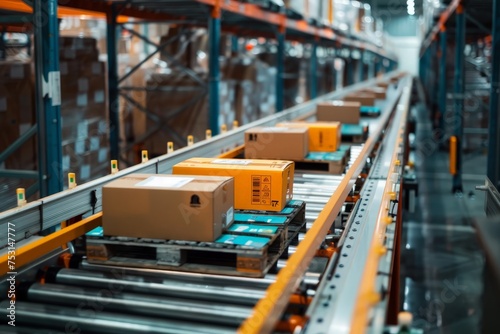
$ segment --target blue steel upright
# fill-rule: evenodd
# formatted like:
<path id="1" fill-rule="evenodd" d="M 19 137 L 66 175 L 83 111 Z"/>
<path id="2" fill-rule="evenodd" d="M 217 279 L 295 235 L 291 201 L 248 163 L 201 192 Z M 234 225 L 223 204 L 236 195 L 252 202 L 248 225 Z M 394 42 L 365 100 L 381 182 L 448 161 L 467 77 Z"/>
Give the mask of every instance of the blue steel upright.
<path id="1" fill-rule="evenodd" d="M 429 86 L 431 90 L 431 94 L 430 94 L 432 105 L 437 105 L 438 101 L 439 94 L 438 87 L 439 83 L 438 82 L 438 74 L 435 70 L 437 65 L 438 55 L 439 46 L 437 42 L 432 43 L 431 52 L 431 73 L 432 73 L 430 85 Z"/>
<path id="2" fill-rule="evenodd" d="M 57 0 L 41 0 L 33 2 L 35 41 L 36 45 L 35 50 L 36 104 L 39 162 L 39 182 L 40 196 L 42 197 L 56 193 L 63 189 L 61 129 L 61 115 L 60 106 L 61 102 L 59 60 L 59 30 L 57 14 Z M 48 90 L 43 88 L 48 86 Z"/>
<path id="3" fill-rule="evenodd" d="M 445 27 L 443 26 L 440 33 L 440 54 L 439 77 L 438 83 L 439 87 L 439 93 L 438 102 L 440 113 L 439 123 L 439 127 L 443 132 L 444 128 L 444 117 L 446 112 L 447 104 L 447 64 L 446 60 L 447 56 L 447 35 Z"/>
<path id="4" fill-rule="evenodd" d="M 367 54 L 369 55 L 368 60 L 368 69 L 369 67 L 368 74 L 368 79 L 374 78 L 376 74 L 375 75 L 376 69 L 375 63 L 376 61 L 376 56 L 374 53 L 370 52 Z"/>
<path id="5" fill-rule="evenodd" d="M 231 38 L 231 53 L 234 54 L 238 54 L 239 50 L 239 47 L 238 36 L 232 35 Z"/>
<path id="6" fill-rule="evenodd" d="M 381 71 L 381 67 L 383 59 L 383 58 L 376 56 L 375 55 L 374 62 L 374 77 L 378 77 L 377 76 Z"/>
<path id="7" fill-rule="evenodd" d="M 463 191 L 462 182 L 462 154 L 463 132 L 463 111 L 464 105 L 463 101 L 464 89 L 464 59 L 465 37 L 465 15 L 463 6 L 459 5 L 456 12 L 456 38 L 455 61 L 454 90 L 454 134 L 457 138 L 458 142 L 457 151 L 457 172 L 453 177 L 453 183 L 452 192 L 458 193 Z"/>
<path id="8" fill-rule="evenodd" d="M 364 81 L 364 53 L 362 50 L 358 50 L 360 51 L 360 57 L 358 65 L 358 82 L 360 82 Z"/>
<path id="9" fill-rule="evenodd" d="M 219 134 L 219 94 L 220 72 L 219 60 L 220 44 L 221 31 L 220 12 L 215 10 L 209 18 L 209 68 L 209 126 L 213 135 Z"/>
<path id="10" fill-rule="evenodd" d="M 118 57 L 117 42 L 118 44 L 117 19 L 118 14 L 116 7 L 112 4 L 111 10 L 107 15 L 107 35 L 108 69 L 108 86 L 109 108 L 109 129 L 110 155 L 111 159 L 118 160 L 120 155 L 119 148 L 119 125 L 119 96 Z"/>
<path id="11" fill-rule="evenodd" d="M 354 84 L 354 61 L 351 55 L 349 59 L 346 59 L 346 65 L 344 65 L 348 68 L 346 70 L 347 72 L 347 86 Z"/>
<path id="12" fill-rule="evenodd" d="M 284 72 L 285 50 L 285 32 L 281 30 L 277 34 L 277 43 L 276 66 L 277 71 L 276 78 L 276 112 L 281 112 L 284 108 Z"/>
<path id="13" fill-rule="evenodd" d="M 314 100 L 317 96 L 317 61 L 318 63 L 317 54 L 317 43 L 315 42 L 311 45 L 312 47 L 310 61 L 310 98 Z"/>
<path id="14" fill-rule="evenodd" d="M 500 57 L 500 0 L 493 0 L 493 17 L 492 40 L 492 73 L 490 97 L 489 116 L 489 131 L 488 154 L 488 162 L 487 175 L 491 182 L 500 190 L 500 133 L 499 110 L 500 71 L 500 60 L 497 58 Z"/>

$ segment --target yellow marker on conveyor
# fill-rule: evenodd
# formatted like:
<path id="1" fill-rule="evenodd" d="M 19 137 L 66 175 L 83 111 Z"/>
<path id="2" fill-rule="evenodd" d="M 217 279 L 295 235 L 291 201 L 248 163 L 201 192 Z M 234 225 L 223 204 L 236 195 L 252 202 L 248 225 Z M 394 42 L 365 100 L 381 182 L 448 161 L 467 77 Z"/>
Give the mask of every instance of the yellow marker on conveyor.
<path id="1" fill-rule="evenodd" d="M 383 222 L 387 225 L 389 225 L 393 223 L 394 222 L 392 217 L 386 216 L 388 217 L 383 218 Z"/>
<path id="2" fill-rule="evenodd" d="M 75 173 L 68 173 L 68 189 L 72 189 L 76 187 L 77 185 L 76 181 L 76 177 Z"/>
<path id="3" fill-rule="evenodd" d="M 118 161 L 116 160 L 111 160 L 111 174 L 114 174 L 118 172 L 119 171 L 118 166 Z"/>
<path id="4" fill-rule="evenodd" d="M 187 145 L 188 147 L 194 145 L 194 137 L 192 135 L 188 135 L 187 138 Z"/>
<path id="5" fill-rule="evenodd" d="M 16 189 L 17 199 L 17 204 L 19 208 L 27 203 L 25 196 L 25 189 L 23 188 L 18 188 Z"/>
<path id="6" fill-rule="evenodd" d="M 206 132 L 206 139 L 211 139 L 212 137 L 212 131 L 209 129 L 207 129 Z"/>
<path id="7" fill-rule="evenodd" d="M 150 160 L 148 158 L 148 151 L 146 150 L 142 150 L 141 153 L 141 157 L 142 161 L 141 159 L 142 163 L 148 162 L 146 161 Z"/>
<path id="8" fill-rule="evenodd" d="M 221 127 L 221 133 L 226 133 L 227 132 L 227 128 L 226 124 L 222 124 Z"/>
<path id="9" fill-rule="evenodd" d="M 168 142 L 167 145 L 167 153 L 172 153 L 174 150 L 174 143 L 172 142 Z"/>
<path id="10" fill-rule="evenodd" d="M 237 129 L 239 127 L 239 123 L 236 119 L 234 122 L 233 120 L 233 129 Z"/>

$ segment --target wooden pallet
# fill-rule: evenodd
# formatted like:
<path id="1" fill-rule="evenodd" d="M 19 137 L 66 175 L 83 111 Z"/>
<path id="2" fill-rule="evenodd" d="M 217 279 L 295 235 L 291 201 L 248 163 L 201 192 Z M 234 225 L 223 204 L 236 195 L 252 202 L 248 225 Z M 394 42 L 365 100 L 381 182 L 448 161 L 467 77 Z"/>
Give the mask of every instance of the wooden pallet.
<path id="1" fill-rule="evenodd" d="M 299 232 L 306 232 L 305 205 L 307 204 L 303 201 L 295 200 L 290 200 L 282 211 L 278 212 L 265 211 L 247 210 L 235 210 L 235 222 L 232 224 L 253 224 L 263 226 L 286 226 L 286 241 L 283 248 L 287 248 L 290 244 L 294 245 L 298 244 L 298 236 Z M 255 219 L 251 220 L 245 219 L 240 219 L 241 215 L 248 216 L 255 215 L 262 218 L 273 217 L 282 217 L 283 219 L 280 223 L 276 223 L 271 220 L 264 222 L 261 220 Z M 234 234 L 234 231 L 230 232 Z"/>
<path id="2" fill-rule="evenodd" d="M 295 162 L 295 170 L 301 170 L 317 172 L 322 172 L 330 174 L 341 174 L 344 172 L 348 159 L 347 152 L 335 152 L 333 157 L 331 153 L 315 152 L 311 152 L 304 160 Z"/>
<path id="3" fill-rule="evenodd" d="M 361 106 L 360 111 L 360 115 L 363 117 L 370 117 L 375 118 L 380 116 L 381 114 L 381 110 L 379 107 L 371 106 Z"/>
<path id="4" fill-rule="evenodd" d="M 215 242 L 199 242 L 168 240 L 138 239 L 134 238 L 87 235 L 87 260 L 91 263 L 119 266 L 174 270 L 192 272 L 253 277 L 263 277 L 276 263 L 279 258 L 288 254 L 288 245 L 298 243 L 298 233 L 305 230 L 305 203 L 301 201 L 296 201 L 302 204 L 295 208 L 292 215 L 286 216 L 287 223 L 279 226 L 274 234 L 256 233 L 228 232 L 224 234 L 235 238 L 241 237 L 267 239 L 267 244 L 262 247 L 255 247 Z M 259 212 L 258 215 L 265 215 L 276 214 L 270 212 Z"/>
<path id="5" fill-rule="evenodd" d="M 341 137 L 343 143 L 354 143 L 356 144 L 363 143 L 367 140 L 368 136 L 368 128 L 367 126 L 348 124 L 343 124 L 342 127 L 342 133 Z"/>

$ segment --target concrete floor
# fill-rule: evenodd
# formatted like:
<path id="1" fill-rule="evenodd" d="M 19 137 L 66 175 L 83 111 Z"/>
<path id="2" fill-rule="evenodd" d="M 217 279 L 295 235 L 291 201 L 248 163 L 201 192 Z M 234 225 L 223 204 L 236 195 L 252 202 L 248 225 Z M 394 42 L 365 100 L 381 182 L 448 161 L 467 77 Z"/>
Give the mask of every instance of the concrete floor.
<path id="1" fill-rule="evenodd" d="M 471 218 L 484 217 L 484 195 L 475 190 L 475 186 L 483 184 L 486 171 L 486 156 L 480 151 L 464 156 L 463 196 L 458 196 L 452 193 L 452 178 L 448 173 L 448 153 L 440 150 L 432 129 L 427 110 L 419 104 L 414 109 L 417 125 L 415 148 L 413 155 L 419 186 L 418 202 L 414 213 L 405 212 L 404 216 L 401 272 L 402 300 L 401 305 L 403 309 L 413 313 L 415 327 L 423 329 L 425 333 L 466 333 L 471 334 L 480 332 L 483 258 L 474 230 L 471 225 Z"/>

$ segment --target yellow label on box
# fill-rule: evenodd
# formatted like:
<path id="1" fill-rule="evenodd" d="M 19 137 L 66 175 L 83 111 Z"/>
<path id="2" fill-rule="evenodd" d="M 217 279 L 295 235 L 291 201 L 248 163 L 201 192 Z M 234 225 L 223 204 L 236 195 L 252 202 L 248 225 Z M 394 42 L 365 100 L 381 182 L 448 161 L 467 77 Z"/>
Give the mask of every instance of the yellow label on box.
<path id="1" fill-rule="evenodd" d="M 173 174 L 192 175 L 206 175 L 229 176 L 234 177 L 235 187 L 235 209 L 248 210 L 280 211 L 285 207 L 287 202 L 292 199 L 293 193 L 294 162 L 290 161 L 275 160 L 233 159 L 192 158 L 173 166 Z"/>

